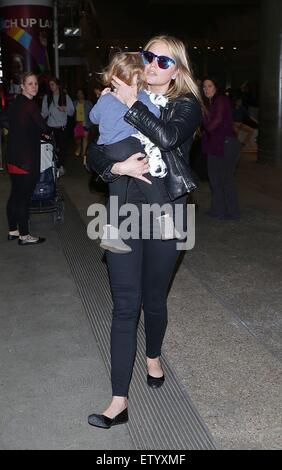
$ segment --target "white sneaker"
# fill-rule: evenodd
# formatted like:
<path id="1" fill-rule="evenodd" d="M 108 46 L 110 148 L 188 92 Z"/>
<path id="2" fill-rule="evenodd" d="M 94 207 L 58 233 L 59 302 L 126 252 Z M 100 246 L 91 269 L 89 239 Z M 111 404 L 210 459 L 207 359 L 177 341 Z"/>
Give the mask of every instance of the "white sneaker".
<path id="1" fill-rule="evenodd" d="M 120 237 L 119 230 L 115 227 L 112 225 L 108 224 L 102 227 L 104 231 L 101 240 L 100 247 L 104 249 L 104 250 L 108 250 L 114 253 L 128 253 L 132 251 L 132 249 L 125 243 L 123 241 Z"/>
<path id="2" fill-rule="evenodd" d="M 161 238 L 164 240 L 177 239 L 175 238 L 180 239 L 181 237 L 180 233 L 175 229 L 173 218 L 168 214 L 164 214 L 164 215 L 157 217 L 160 226 Z"/>
<path id="3" fill-rule="evenodd" d="M 18 240 L 18 244 L 22 246 L 25 245 L 31 245 L 40 244 L 46 241 L 46 239 L 41 237 L 34 237 L 29 234 L 25 236 L 20 236 Z"/>

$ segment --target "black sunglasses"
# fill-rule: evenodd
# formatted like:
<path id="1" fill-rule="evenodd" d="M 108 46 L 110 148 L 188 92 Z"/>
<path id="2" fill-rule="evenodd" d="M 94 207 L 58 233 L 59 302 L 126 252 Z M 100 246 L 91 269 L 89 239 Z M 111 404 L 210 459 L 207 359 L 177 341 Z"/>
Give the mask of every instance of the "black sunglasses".
<path id="1" fill-rule="evenodd" d="M 146 65 L 152 63 L 156 57 L 158 64 L 159 68 L 163 69 L 167 69 L 172 65 L 176 63 L 175 60 L 169 57 L 161 55 L 159 56 L 153 53 L 153 52 L 142 50 L 141 53 L 143 59 L 143 63 Z"/>

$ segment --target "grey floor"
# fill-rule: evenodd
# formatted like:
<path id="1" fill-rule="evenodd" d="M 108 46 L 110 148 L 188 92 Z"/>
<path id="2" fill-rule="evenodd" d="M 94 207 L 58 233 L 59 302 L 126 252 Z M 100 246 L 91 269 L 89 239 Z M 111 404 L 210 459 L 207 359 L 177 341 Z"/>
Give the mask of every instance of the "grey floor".
<path id="1" fill-rule="evenodd" d="M 244 154 L 241 158 L 237 175 L 243 219 L 237 222 L 208 219 L 204 214 L 209 205 L 209 186 L 203 182 L 195 195 L 199 206 L 196 217 L 196 247 L 187 252 L 178 270 L 169 295 L 169 324 L 164 346 L 164 351 L 181 385 L 189 396 L 220 449 L 282 449 L 281 407 L 282 375 L 281 307 L 282 287 L 282 170 L 256 164 L 254 154 Z M 107 433 L 87 426 L 87 416 L 93 409 L 102 411 L 108 399 L 110 387 L 108 376 L 68 264 L 59 242 L 57 232 L 49 215 L 32 215 L 32 231 L 48 238 L 46 244 L 38 247 L 19 247 L 13 242 L 6 242 L 5 204 L 9 188 L 8 175 L 0 174 L 0 289 L 1 303 L 0 326 L 1 388 L 0 449 L 131 449 L 135 447 L 126 426 L 121 426 Z M 89 222 L 86 212 L 91 202 L 103 201 L 103 195 L 88 191 L 88 175 L 75 157 L 68 165 L 68 171 L 61 183 L 85 223 Z"/>

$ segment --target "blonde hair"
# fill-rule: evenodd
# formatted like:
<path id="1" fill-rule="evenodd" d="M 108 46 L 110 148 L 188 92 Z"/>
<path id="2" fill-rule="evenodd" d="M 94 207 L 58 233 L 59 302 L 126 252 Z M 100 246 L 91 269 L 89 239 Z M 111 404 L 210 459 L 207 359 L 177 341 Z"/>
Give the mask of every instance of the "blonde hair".
<path id="1" fill-rule="evenodd" d="M 117 76 L 120 80 L 124 81 L 128 85 L 132 85 L 135 74 L 137 77 L 137 90 L 146 89 L 147 85 L 144 72 L 144 65 L 140 53 L 132 52 L 118 52 L 112 57 L 111 61 L 108 66 L 105 70 L 102 78 L 104 86 L 110 86 L 113 75 Z"/>
<path id="2" fill-rule="evenodd" d="M 164 35 L 159 36 L 156 36 L 149 40 L 147 44 L 145 45 L 144 50 L 149 50 L 152 45 L 158 42 L 162 42 L 167 46 L 171 56 L 175 61 L 176 67 L 179 71 L 175 79 L 171 81 L 170 85 L 166 94 L 167 97 L 173 99 L 191 92 L 203 107 L 200 90 L 193 75 L 192 68 L 186 50 L 184 43 L 180 40 L 172 36 Z"/>
<path id="3" fill-rule="evenodd" d="M 20 80 L 21 85 L 24 85 L 28 78 L 32 76 L 35 76 L 37 80 L 38 78 L 36 74 L 37 73 L 32 72 L 26 72 L 21 75 Z"/>

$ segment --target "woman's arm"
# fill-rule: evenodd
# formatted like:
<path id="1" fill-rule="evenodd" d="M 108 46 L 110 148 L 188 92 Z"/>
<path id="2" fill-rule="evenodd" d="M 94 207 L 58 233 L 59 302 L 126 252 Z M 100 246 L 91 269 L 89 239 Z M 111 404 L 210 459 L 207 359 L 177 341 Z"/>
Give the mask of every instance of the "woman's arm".
<path id="1" fill-rule="evenodd" d="M 114 76 L 111 84 L 116 88 L 115 95 L 120 101 L 128 106 L 129 110 L 124 117 L 125 121 L 129 123 L 146 136 L 158 147 L 162 150 L 167 151 L 180 146 L 186 140 L 193 135 L 200 123 L 202 115 L 200 104 L 196 98 L 191 94 L 186 98 L 179 99 L 174 102 L 175 109 L 171 119 L 167 122 L 157 117 L 152 113 L 148 109 L 144 104 L 137 100 L 137 88 L 133 86 L 129 86 Z"/>
<path id="2" fill-rule="evenodd" d="M 73 103 L 71 99 L 67 94 L 66 97 L 66 112 L 69 117 L 70 117 L 74 115 L 75 109 Z"/>
<path id="3" fill-rule="evenodd" d="M 94 171 L 101 177 L 103 181 L 107 182 L 111 182 L 117 179 L 119 177 L 110 172 L 114 163 L 107 158 L 103 150 L 103 146 L 95 143 L 91 142 L 88 147 L 87 152 L 87 168 Z"/>
<path id="4" fill-rule="evenodd" d="M 174 105 L 176 108 L 172 118 L 168 122 L 164 122 L 161 118 L 158 118 L 148 111 L 147 107 L 137 100 L 125 115 L 125 121 L 132 125 L 146 136 L 157 146 L 164 151 L 168 151 L 180 146 L 185 141 L 192 136 L 199 125 L 201 120 L 201 108 L 196 98 L 192 98 L 179 100 Z"/>
<path id="5" fill-rule="evenodd" d="M 49 133 L 47 124 L 46 123 L 41 114 L 38 106 L 36 102 L 30 100 L 30 115 L 32 120 L 41 131 L 46 133 L 48 134 Z"/>
<path id="6" fill-rule="evenodd" d="M 147 182 L 151 184 L 151 182 L 144 177 L 143 174 L 148 173 L 148 164 L 142 153 L 134 154 L 124 161 L 115 163 L 107 158 L 103 150 L 103 146 L 92 143 L 88 146 L 87 157 L 87 167 L 92 170 L 93 170 L 106 182 L 112 182 L 119 178 L 119 176 L 125 175 L 137 178 Z"/>
<path id="7" fill-rule="evenodd" d="M 49 115 L 49 109 L 47 99 L 47 95 L 45 95 L 43 99 L 42 105 L 41 114 L 45 120 Z"/>
<path id="8" fill-rule="evenodd" d="M 9 121 L 8 112 L 8 108 L 7 108 L 1 112 L 0 115 L 0 128 L 10 129 L 9 128 Z"/>
<path id="9" fill-rule="evenodd" d="M 203 123 L 203 127 L 208 134 L 211 134 L 223 124 L 226 115 L 225 110 L 226 102 L 225 100 L 226 98 L 222 96 L 219 96 L 215 99 L 217 100 L 215 104 L 211 114 L 207 115 L 204 119 Z"/>

